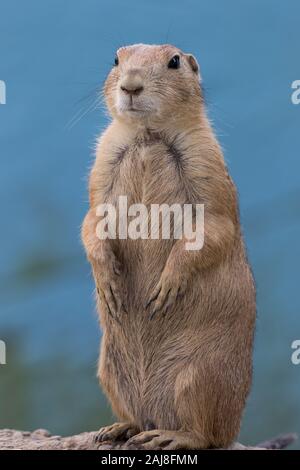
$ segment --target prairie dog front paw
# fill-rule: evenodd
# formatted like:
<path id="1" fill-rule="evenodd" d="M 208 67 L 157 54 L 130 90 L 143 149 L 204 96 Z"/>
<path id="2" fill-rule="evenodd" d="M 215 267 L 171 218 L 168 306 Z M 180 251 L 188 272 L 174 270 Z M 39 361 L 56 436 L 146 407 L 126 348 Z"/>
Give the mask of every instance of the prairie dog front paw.
<path id="1" fill-rule="evenodd" d="M 95 260 L 92 262 L 97 288 L 101 303 L 109 315 L 115 319 L 119 319 L 122 313 L 127 313 L 127 311 L 123 301 L 124 295 L 123 289 L 121 265 L 112 252 L 105 256 L 100 260 Z"/>
<path id="2" fill-rule="evenodd" d="M 175 303 L 184 293 L 186 289 L 187 285 L 187 277 L 183 275 L 177 271 L 172 270 L 166 267 L 163 271 L 161 275 L 160 279 L 158 283 L 151 294 L 149 299 L 145 307 L 147 309 L 149 309 L 150 315 L 151 320 L 157 312 L 164 314 L 166 314 L 168 310 L 170 310 Z"/>

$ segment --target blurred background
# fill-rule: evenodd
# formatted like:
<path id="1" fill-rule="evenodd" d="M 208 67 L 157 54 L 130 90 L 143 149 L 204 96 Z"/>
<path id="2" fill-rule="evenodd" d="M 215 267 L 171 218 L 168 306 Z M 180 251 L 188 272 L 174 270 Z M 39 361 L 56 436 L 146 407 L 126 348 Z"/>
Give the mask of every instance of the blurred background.
<path id="1" fill-rule="evenodd" d="M 254 383 L 243 422 L 240 439 L 245 443 L 255 443 L 282 432 L 300 431 L 300 368 L 291 363 L 291 341 L 300 338 L 299 258 L 300 220 L 299 135 L 300 107 L 291 103 L 291 83 L 300 78 L 299 57 L 299 26 L 300 4 L 297 0 L 286 2 L 271 0 L 188 0 L 184 2 L 177 0 L 127 0 L 50 0 L 0 0 L 0 80 L 6 81 L 7 105 L 0 105 L 0 197 L 1 231 L 0 296 L 0 339 L 7 343 L 7 365 L 0 367 L 0 426 L 28 430 L 43 427 L 55 434 L 69 434 L 95 429 L 113 421 L 112 413 L 96 381 L 96 367 L 100 337 L 93 299 L 93 280 L 80 241 L 80 225 L 88 207 L 87 177 L 93 158 L 95 139 L 108 122 L 103 106 L 97 106 L 97 96 L 119 46 L 132 43 L 172 43 L 198 56 L 204 81 L 208 111 L 224 150 L 227 163 L 239 190 L 242 222 L 249 255 L 257 283 L 258 315 L 254 365 Z"/>

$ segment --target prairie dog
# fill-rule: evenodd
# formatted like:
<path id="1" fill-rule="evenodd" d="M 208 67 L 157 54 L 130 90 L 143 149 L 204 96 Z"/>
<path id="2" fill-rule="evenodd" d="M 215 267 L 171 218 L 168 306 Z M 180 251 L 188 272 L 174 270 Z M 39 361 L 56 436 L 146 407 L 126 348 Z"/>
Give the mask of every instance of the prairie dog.
<path id="1" fill-rule="evenodd" d="M 236 189 L 229 175 L 219 146 L 206 115 L 201 86 L 199 67 L 195 58 L 170 45 L 138 45 L 119 48 L 115 61 L 115 65 L 109 74 L 104 87 L 106 103 L 112 120 L 98 141 L 96 159 L 90 175 L 90 208 L 83 222 L 82 238 L 93 272 L 97 289 L 97 301 L 103 333 L 99 365 L 100 382 L 120 422 L 99 430 L 98 440 L 127 440 L 127 446 L 137 445 L 147 449 L 188 449 L 228 447 L 238 434 L 242 415 L 251 382 L 253 338 L 256 312 L 254 283 L 245 252 L 240 226 Z M 97 207 L 105 202 L 117 205 L 118 197 L 127 195 L 128 204 L 141 203 L 148 207 L 152 204 L 204 204 L 204 244 L 201 250 L 189 251 L 185 249 L 186 239 L 110 239 L 100 239 L 96 232 L 98 222 Z"/>

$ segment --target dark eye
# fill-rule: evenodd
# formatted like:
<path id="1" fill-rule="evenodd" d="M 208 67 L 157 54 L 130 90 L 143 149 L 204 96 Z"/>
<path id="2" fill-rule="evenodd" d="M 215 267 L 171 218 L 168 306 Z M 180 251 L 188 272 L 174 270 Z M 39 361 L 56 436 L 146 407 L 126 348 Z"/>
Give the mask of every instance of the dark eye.
<path id="1" fill-rule="evenodd" d="M 168 64 L 168 68 L 174 69 L 178 69 L 180 66 L 180 59 L 179 55 L 175 55 L 169 62 Z"/>
<path id="2" fill-rule="evenodd" d="M 116 56 L 114 60 L 114 65 L 117 66 L 119 65 L 119 60 L 117 56 Z"/>

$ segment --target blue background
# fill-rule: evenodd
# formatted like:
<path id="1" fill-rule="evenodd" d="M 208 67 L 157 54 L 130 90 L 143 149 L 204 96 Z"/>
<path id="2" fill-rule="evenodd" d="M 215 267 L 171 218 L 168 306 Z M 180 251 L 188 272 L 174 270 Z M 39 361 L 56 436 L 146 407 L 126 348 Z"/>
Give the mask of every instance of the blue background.
<path id="1" fill-rule="evenodd" d="M 241 438 L 245 443 L 254 443 L 285 431 L 300 431 L 300 368 L 291 363 L 291 341 L 300 338 L 299 249 L 300 230 L 299 139 L 300 107 L 291 103 L 291 82 L 300 78 L 299 61 L 299 27 L 300 3 L 296 0 L 286 2 L 271 0 L 191 0 L 111 1 L 89 0 L 0 0 L 0 79 L 6 81 L 8 104 L 0 106 L 0 198 L 1 220 L 0 305 L 0 338 L 7 343 L 7 366 L 0 366 L 0 428 L 11 427 L 22 429 L 47 428 L 53 432 L 67 434 L 94 429 L 114 419 L 97 383 L 96 366 L 100 336 L 93 299 L 93 282 L 80 241 L 80 225 L 87 209 L 87 174 L 92 162 L 95 138 L 108 122 L 102 106 L 94 106 L 99 91 L 114 59 L 115 50 L 121 45 L 139 42 L 150 43 L 172 43 L 198 56 L 204 81 L 208 110 L 223 148 L 230 170 L 239 190 L 242 221 L 250 259 L 257 282 L 258 312 L 253 387 L 243 422 Z"/>

